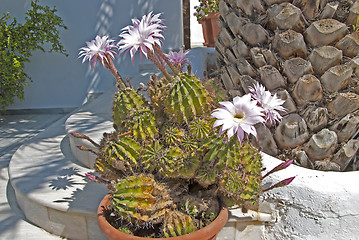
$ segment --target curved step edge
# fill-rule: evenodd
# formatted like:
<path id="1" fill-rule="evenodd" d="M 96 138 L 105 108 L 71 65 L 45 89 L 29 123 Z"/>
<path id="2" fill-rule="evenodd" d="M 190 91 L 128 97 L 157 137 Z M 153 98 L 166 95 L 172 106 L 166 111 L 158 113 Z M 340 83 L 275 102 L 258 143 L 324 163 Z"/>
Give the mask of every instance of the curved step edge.
<path id="1" fill-rule="evenodd" d="M 9 164 L 9 179 L 15 191 L 16 199 L 26 218 L 36 225 L 54 234 L 71 239 L 105 239 L 98 227 L 96 219 L 96 211 L 101 198 L 108 192 L 105 185 L 100 184 L 88 181 L 84 176 L 90 169 L 80 166 L 74 159 L 71 153 L 70 148 L 69 139 L 66 135 L 64 127 L 66 118 L 62 118 L 30 141 L 19 148 L 13 156 Z"/>
<path id="2" fill-rule="evenodd" d="M 75 158 L 88 168 L 92 169 L 94 165 L 96 159 L 96 155 L 90 152 L 86 151 L 79 150 L 76 146 L 84 146 L 97 152 L 97 148 L 87 141 L 87 140 L 76 138 L 68 133 L 75 132 L 84 134 L 92 139 L 97 143 L 100 143 L 104 132 L 113 132 L 112 111 L 112 101 L 114 93 L 113 90 L 105 93 L 93 100 L 89 103 L 81 107 L 68 118 L 65 123 L 65 129 L 70 139 L 71 152 Z"/>

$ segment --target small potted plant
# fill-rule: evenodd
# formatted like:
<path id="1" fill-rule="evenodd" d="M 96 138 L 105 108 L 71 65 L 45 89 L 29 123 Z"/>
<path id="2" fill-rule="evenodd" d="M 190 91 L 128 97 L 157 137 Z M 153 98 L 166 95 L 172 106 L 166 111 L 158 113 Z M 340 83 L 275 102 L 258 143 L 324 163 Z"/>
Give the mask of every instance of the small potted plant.
<path id="1" fill-rule="evenodd" d="M 71 133 L 75 137 L 87 139 L 99 149 L 95 151 L 79 146 L 82 150 L 93 151 L 97 156 L 95 167 L 97 174 L 86 174 L 91 180 L 107 184 L 110 193 L 104 199 L 99 207 L 98 218 L 100 227 L 109 239 L 143 239 L 148 238 L 195 239 L 213 239 L 227 221 L 227 207 L 256 208 L 257 202 L 263 190 L 261 186 L 262 179 L 273 172 L 286 168 L 292 161 L 284 162 L 262 177 L 262 159 L 259 150 L 249 143 L 250 135 L 256 136 L 255 124 L 275 124 L 281 118 L 277 111 L 285 110 L 280 105 L 284 102 L 258 85 L 253 87 L 252 94 L 236 97 L 231 101 L 224 101 L 219 85 L 210 81 L 203 82 L 188 71 L 183 71 L 183 66 L 186 62 L 186 52 L 164 54 L 161 49 L 162 31 L 165 27 L 159 13 L 155 15 L 151 12 L 140 20 L 132 19 L 133 24 L 124 28 L 118 43 L 106 36 L 102 37 L 98 36 L 81 49 L 80 54 L 84 61 L 89 60 L 93 68 L 97 61 L 112 72 L 117 80 L 118 91 L 114 97 L 113 108 L 114 133 L 105 133 L 99 145 L 81 133 Z M 163 77 L 152 76 L 147 86 L 135 89 L 121 77 L 113 63 L 116 52 L 130 52 L 132 60 L 138 51 L 152 61 L 162 73 Z M 288 178 L 269 188 L 288 185 L 294 178 Z M 210 227 L 215 229 L 206 236 Z"/>
<path id="2" fill-rule="evenodd" d="M 203 36 L 205 41 L 203 45 L 209 47 L 215 47 L 215 41 L 217 36 L 219 32 L 218 24 L 217 22 L 220 15 L 219 12 L 219 4 L 220 0 L 200 0 L 199 2 L 200 6 L 195 6 L 195 11 L 194 15 L 196 16 L 197 20 L 202 26 Z"/>

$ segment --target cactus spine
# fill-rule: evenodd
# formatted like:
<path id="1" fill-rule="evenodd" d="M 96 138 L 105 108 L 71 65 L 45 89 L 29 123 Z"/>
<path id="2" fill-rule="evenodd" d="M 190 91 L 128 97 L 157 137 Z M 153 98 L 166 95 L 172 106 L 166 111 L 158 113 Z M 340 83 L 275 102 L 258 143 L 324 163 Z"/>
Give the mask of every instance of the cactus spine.
<path id="1" fill-rule="evenodd" d="M 124 129 L 130 131 L 135 139 L 138 141 L 146 141 L 151 140 L 157 137 L 158 130 L 157 129 L 155 116 L 153 114 L 150 109 L 146 108 L 141 108 L 143 109 L 133 109 L 129 111 L 128 117 L 125 121 L 124 125 Z"/>
<path id="2" fill-rule="evenodd" d="M 174 146 L 166 147 L 161 144 L 157 141 L 155 141 L 150 145 L 148 145 L 142 154 L 142 161 L 145 167 L 153 172 L 158 173 L 165 177 L 173 177 L 177 176 L 177 158 L 179 158 L 182 152 L 180 148 Z"/>
<path id="3" fill-rule="evenodd" d="M 138 162 L 137 162 L 139 155 L 139 151 L 141 147 L 137 142 L 132 139 L 125 136 L 118 137 L 115 133 L 104 138 L 101 144 L 98 156 L 95 165 L 96 170 L 102 173 L 109 172 L 114 169 L 118 171 L 132 171 L 133 168 L 137 166 Z"/>
<path id="4" fill-rule="evenodd" d="M 183 213 L 175 210 L 176 211 L 171 211 L 166 214 L 166 217 L 164 223 L 163 229 L 163 233 L 164 237 L 168 238 L 169 237 L 174 237 L 187 234 L 192 232 L 196 229 L 194 225 L 193 220 L 190 216 Z"/>
<path id="5" fill-rule="evenodd" d="M 174 80 L 173 84 L 170 88 L 166 99 L 164 103 L 165 105 L 165 109 L 169 117 L 180 123 L 184 122 L 188 123 L 196 117 L 210 112 L 210 108 L 212 104 L 212 100 L 209 95 L 207 91 L 199 79 L 187 73 L 180 73 Z"/>
<path id="6" fill-rule="evenodd" d="M 138 110 L 143 106 L 145 105 L 146 101 L 142 95 L 140 94 L 135 90 L 131 88 L 125 88 L 123 89 L 119 89 L 115 96 L 114 102 L 113 105 L 113 118 L 114 124 L 117 129 L 122 126 L 123 121 L 128 117 L 129 111 L 133 109 Z"/>
<path id="7" fill-rule="evenodd" d="M 154 224 L 162 221 L 168 208 L 170 209 L 174 207 L 172 200 L 171 200 L 166 187 L 156 182 L 152 176 L 148 176 L 143 174 L 135 175 L 119 180 L 114 186 L 116 190 L 113 194 L 112 201 L 112 206 L 116 213 L 126 221 L 140 226 L 148 224 Z"/>

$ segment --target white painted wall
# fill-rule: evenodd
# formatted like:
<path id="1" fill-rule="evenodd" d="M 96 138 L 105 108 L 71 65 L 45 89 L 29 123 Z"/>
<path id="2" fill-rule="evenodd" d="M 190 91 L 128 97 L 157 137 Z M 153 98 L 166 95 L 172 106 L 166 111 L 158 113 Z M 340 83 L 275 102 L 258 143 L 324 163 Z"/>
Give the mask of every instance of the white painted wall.
<path id="1" fill-rule="evenodd" d="M 50 6 L 55 5 L 68 30 L 62 30 L 60 34 L 62 42 L 69 55 L 68 57 L 55 53 L 35 52 L 31 58 L 31 63 L 26 65 L 26 70 L 33 80 L 29 87 L 25 87 L 25 100 L 16 102 L 7 109 L 67 108 L 78 107 L 86 101 L 87 93 L 101 93 L 113 88 L 114 81 L 112 75 L 100 65 L 96 66 L 95 70 L 91 70 L 88 63 L 82 64 L 78 56 L 78 49 L 85 46 L 85 42 L 94 39 L 96 35 L 109 35 L 117 40 L 121 29 L 131 23 L 131 18 L 139 18 L 151 11 L 155 13 L 162 12 L 168 28 L 165 33 L 164 50 L 173 49 L 179 49 L 183 46 L 182 7 L 182 0 L 60 0 L 56 1 L 44 0 L 39 2 Z M 123 77 L 132 77 L 142 70 L 148 68 L 149 61 L 142 61 L 138 55 L 133 66 L 128 55 L 122 55 L 117 60 L 117 66 Z M 31 0 L 1 0 L 1 6 L 0 13 L 9 12 L 11 16 L 17 17 L 20 22 L 23 20 L 25 11 L 30 7 Z"/>
<path id="2" fill-rule="evenodd" d="M 190 10 L 191 18 L 190 16 L 191 27 L 190 31 L 191 35 L 191 47 L 203 47 L 204 40 L 202 31 L 202 27 L 201 24 L 198 23 L 197 19 L 194 15 L 195 11 L 194 7 L 197 6 L 199 6 L 199 0 L 190 0 L 190 6 L 191 6 Z"/>
<path id="3" fill-rule="evenodd" d="M 359 171 L 343 172 L 320 171 L 308 169 L 295 165 L 291 165 L 287 169 L 275 173 L 264 179 L 264 188 L 268 187 L 288 177 L 297 176 L 289 185 L 266 192 L 262 196 L 263 201 L 260 206 L 260 211 L 270 213 L 277 218 L 275 222 L 266 225 L 264 230 L 260 239 L 279 240 L 357 240 L 359 231 L 359 189 L 358 185 L 359 179 Z M 263 153 L 263 161 L 264 167 L 269 170 L 282 162 L 282 161 Z"/>

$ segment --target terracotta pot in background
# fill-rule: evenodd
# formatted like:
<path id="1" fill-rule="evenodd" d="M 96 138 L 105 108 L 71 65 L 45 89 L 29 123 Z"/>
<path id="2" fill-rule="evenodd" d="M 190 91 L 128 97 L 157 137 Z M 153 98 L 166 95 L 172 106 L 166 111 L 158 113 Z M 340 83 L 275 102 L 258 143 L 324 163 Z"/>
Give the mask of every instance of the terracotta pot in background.
<path id="1" fill-rule="evenodd" d="M 97 217 L 98 223 L 100 228 L 106 237 L 111 240 L 200 240 L 198 239 L 205 240 L 215 240 L 218 232 L 222 229 L 227 222 L 228 218 L 228 208 L 222 208 L 222 209 L 217 217 L 212 223 L 205 227 L 192 233 L 176 237 L 166 238 L 150 238 L 138 237 L 126 234 L 121 232 L 112 226 L 106 219 L 103 213 L 103 209 L 107 209 L 110 204 L 110 200 L 111 196 L 109 194 L 104 197 L 99 206 L 97 212 Z"/>
<path id="2" fill-rule="evenodd" d="M 202 26 L 204 41 L 205 41 L 203 45 L 209 47 L 215 47 L 215 41 L 217 36 L 219 32 L 219 29 L 217 21 L 220 15 L 219 13 L 212 13 L 207 16 L 202 18 L 200 22 L 199 22 Z"/>

